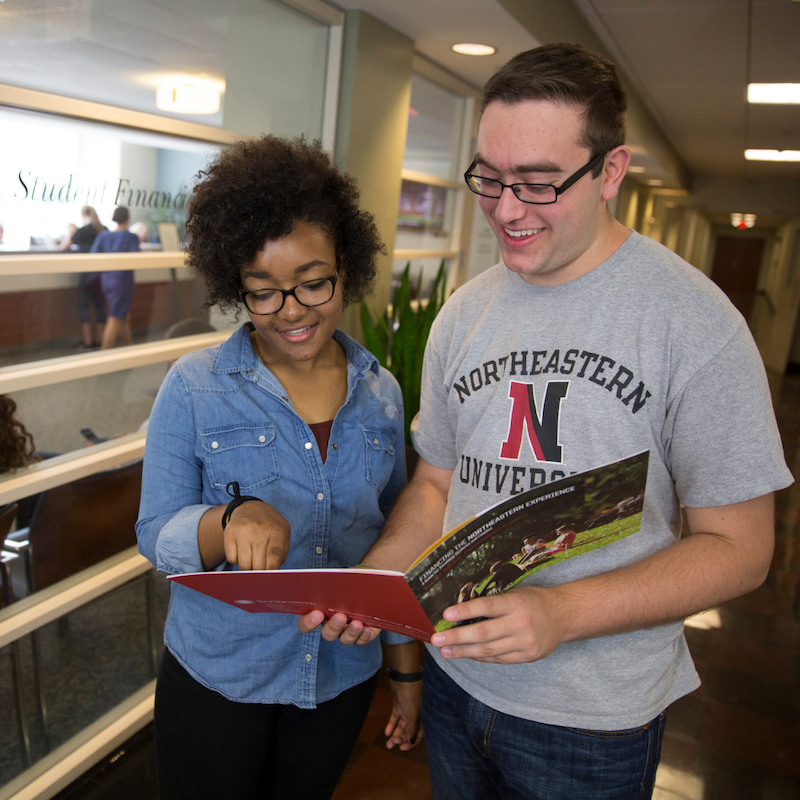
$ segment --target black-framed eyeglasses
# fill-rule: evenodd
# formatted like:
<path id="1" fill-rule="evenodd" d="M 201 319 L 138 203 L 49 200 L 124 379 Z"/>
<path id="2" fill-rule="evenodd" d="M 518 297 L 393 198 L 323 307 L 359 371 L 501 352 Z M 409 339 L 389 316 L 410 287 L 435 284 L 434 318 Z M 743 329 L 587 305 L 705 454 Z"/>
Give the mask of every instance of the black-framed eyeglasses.
<path id="1" fill-rule="evenodd" d="M 594 157 L 585 165 L 568 178 L 559 186 L 544 184 L 521 183 L 505 184 L 498 180 L 484 177 L 471 173 L 478 163 L 474 160 L 464 175 L 465 181 L 471 191 L 482 196 L 494 198 L 499 198 L 505 188 L 511 189 L 517 198 L 523 202 L 533 204 L 551 204 L 556 203 L 558 197 L 598 164 L 607 155 L 603 153 Z"/>
<path id="2" fill-rule="evenodd" d="M 257 315 L 270 315 L 276 313 L 282 309 L 287 296 L 293 296 L 302 306 L 313 307 L 326 303 L 332 299 L 338 278 L 337 274 L 302 282 L 288 290 L 273 288 L 267 288 L 243 291 L 239 291 L 239 295 L 249 311 Z"/>

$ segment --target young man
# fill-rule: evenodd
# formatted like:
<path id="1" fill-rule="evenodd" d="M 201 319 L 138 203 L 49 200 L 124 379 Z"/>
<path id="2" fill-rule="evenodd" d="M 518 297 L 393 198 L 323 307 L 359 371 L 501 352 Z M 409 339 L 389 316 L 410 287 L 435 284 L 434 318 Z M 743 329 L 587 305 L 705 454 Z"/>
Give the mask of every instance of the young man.
<path id="1" fill-rule="evenodd" d="M 432 540 L 492 504 L 536 485 L 649 450 L 650 460 L 641 531 L 620 542 L 543 570 L 509 592 L 456 604 L 444 613 L 449 620 L 486 619 L 435 634 L 426 656 L 424 721 L 434 798 L 643 798 L 652 792 L 667 706 L 700 685 L 683 634 L 683 618 L 755 589 L 766 577 L 773 550 L 773 492 L 790 484 L 762 363 L 744 320 L 711 281 L 665 248 L 619 224 L 607 210 L 627 170 L 631 152 L 624 145 L 625 98 L 612 63 L 578 45 L 557 43 L 519 54 L 487 83 L 475 159 L 465 176 L 499 241 L 503 261 L 464 286 L 447 301 L 429 336 L 414 444 L 421 458 L 413 480 L 399 500 L 379 541 L 363 559 L 374 567 L 404 569 Z M 324 637 L 362 644 L 376 633 L 338 615 L 323 626 Z M 317 611 L 301 619 L 301 628 L 323 622 Z M 685 505 L 690 531 L 681 533 L 680 504 Z"/>

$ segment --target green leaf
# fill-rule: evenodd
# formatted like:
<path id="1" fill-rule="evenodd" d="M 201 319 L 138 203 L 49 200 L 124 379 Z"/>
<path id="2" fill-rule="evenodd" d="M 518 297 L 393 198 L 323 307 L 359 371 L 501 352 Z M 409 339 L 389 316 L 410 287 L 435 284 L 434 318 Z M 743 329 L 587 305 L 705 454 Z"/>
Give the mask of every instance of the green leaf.
<path id="1" fill-rule="evenodd" d="M 362 301 L 360 310 L 362 329 L 367 348 L 378 360 L 382 367 L 388 367 L 388 330 L 385 319 L 379 318 L 377 322 L 373 322 L 372 315 L 366 302 Z"/>
<path id="2" fill-rule="evenodd" d="M 406 444 L 410 444 L 410 424 L 420 407 L 421 380 L 424 352 L 432 324 L 445 300 L 446 278 L 445 261 L 442 260 L 432 286 L 430 298 L 426 306 L 418 302 L 416 310 L 412 305 L 412 294 L 419 299 L 424 275 L 421 269 L 416 282 L 415 293 L 411 290 L 410 261 L 406 265 L 392 299 L 390 316 L 388 309 L 376 323 L 364 302 L 361 307 L 361 323 L 368 349 L 377 357 L 381 364 L 389 369 L 398 381 L 402 391 L 405 410 L 405 430 Z"/>

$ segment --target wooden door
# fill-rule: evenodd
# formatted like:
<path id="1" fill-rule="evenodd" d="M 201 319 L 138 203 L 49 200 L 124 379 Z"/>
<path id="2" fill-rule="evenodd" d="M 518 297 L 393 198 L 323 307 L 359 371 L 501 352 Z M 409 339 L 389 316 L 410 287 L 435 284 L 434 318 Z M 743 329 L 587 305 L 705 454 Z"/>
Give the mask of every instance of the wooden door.
<path id="1" fill-rule="evenodd" d="M 711 275 L 711 279 L 722 289 L 745 318 L 749 318 L 754 301 L 765 243 L 765 239 L 727 236 L 718 236 L 716 244 Z"/>

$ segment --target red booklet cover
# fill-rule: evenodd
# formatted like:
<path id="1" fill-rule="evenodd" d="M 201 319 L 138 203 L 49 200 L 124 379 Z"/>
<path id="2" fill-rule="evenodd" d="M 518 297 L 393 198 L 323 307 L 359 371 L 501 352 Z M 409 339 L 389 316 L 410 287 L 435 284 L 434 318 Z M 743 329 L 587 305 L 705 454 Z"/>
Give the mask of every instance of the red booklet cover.
<path id="1" fill-rule="evenodd" d="M 435 629 L 402 573 L 366 569 L 322 569 L 317 570 L 238 571 L 205 572 L 170 576 L 171 580 L 252 613 L 265 612 L 279 612 L 300 615 L 319 608 L 329 617 L 341 610 L 350 618 L 362 620 L 367 625 L 399 633 L 428 642 Z"/>

